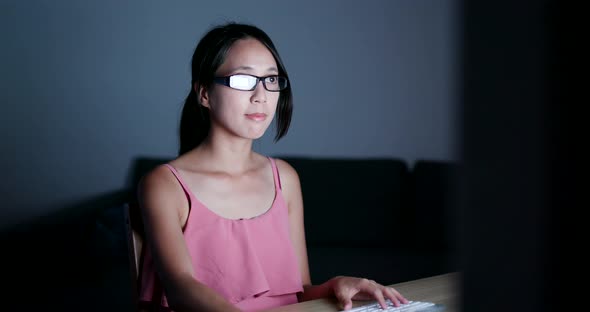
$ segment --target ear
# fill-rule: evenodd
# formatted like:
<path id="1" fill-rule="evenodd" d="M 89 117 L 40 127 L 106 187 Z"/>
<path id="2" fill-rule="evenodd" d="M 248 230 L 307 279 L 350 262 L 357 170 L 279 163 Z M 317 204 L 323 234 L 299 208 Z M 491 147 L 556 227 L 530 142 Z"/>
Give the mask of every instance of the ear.
<path id="1" fill-rule="evenodd" d="M 210 108 L 208 93 L 208 90 L 197 82 L 193 85 L 194 90 L 197 95 L 199 102 L 203 107 Z"/>

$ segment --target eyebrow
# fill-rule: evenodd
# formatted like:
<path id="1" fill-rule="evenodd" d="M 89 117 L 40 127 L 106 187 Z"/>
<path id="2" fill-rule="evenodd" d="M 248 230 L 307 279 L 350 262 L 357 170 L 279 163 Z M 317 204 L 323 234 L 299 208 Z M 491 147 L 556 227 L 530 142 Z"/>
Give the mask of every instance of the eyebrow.
<path id="1" fill-rule="evenodd" d="M 254 68 L 250 66 L 241 66 L 234 68 L 228 72 L 233 73 L 240 70 L 254 70 Z M 274 72 L 278 73 L 278 69 L 276 67 L 272 66 L 268 68 L 267 67 L 267 72 Z"/>

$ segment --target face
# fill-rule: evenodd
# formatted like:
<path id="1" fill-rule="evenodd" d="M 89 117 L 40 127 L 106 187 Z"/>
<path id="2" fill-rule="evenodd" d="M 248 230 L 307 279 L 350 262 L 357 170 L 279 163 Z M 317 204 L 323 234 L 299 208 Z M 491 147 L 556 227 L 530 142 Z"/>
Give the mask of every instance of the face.
<path id="1" fill-rule="evenodd" d="M 262 136 L 272 121 L 276 110 L 280 92 L 272 92 L 265 89 L 261 80 L 253 91 L 244 91 L 233 89 L 227 86 L 214 83 L 208 90 L 201 89 L 199 93 L 201 104 L 210 110 L 211 132 L 221 132 L 248 139 L 256 139 Z M 278 74 L 276 62 L 270 51 L 257 40 L 249 38 L 236 41 L 228 51 L 225 61 L 217 71 L 215 76 L 220 77 L 236 74 L 247 74 L 261 77 Z"/>

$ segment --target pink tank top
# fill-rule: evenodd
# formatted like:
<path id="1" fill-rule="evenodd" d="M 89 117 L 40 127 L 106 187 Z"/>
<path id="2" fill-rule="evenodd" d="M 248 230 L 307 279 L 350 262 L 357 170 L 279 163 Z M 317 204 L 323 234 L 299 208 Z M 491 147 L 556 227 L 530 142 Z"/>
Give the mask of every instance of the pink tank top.
<path id="1" fill-rule="evenodd" d="M 287 205 L 283 197 L 277 168 L 274 159 L 269 158 L 273 170 L 275 189 L 275 197 L 271 208 L 263 214 L 253 218 L 236 220 L 224 218 L 210 210 L 194 196 L 185 184 L 176 169 L 166 164 L 178 180 L 189 200 L 189 213 L 183 234 L 193 265 L 196 279 L 214 290 L 243 311 L 255 311 L 290 304 L 297 302 L 297 292 L 303 291 L 300 271 L 295 253 L 290 237 Z M 167 298 L 157 275 L 149 247 L 145 247 L 143 255 L 143 265 L 141 270 L 140 303 L 159 306 L 165 310 L 168 306 Z"/>

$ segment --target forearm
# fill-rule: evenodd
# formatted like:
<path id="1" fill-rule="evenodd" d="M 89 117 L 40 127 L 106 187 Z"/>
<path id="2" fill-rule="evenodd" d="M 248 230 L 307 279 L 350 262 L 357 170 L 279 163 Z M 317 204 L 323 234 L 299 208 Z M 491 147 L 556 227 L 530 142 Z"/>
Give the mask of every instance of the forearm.
<path id="1" fill-rule="evenodd" d="M 311 300 L 321 298 L 330 297 L 334 296 L 333 286 L 334 282 L 337 277 L 336 277 L 329 280 L 322 284 L 318 285 L 303 285 L 304 291 L 298 295 L 298 300 L 299 302 Z"/>
<path id="2" fill-rule="evenodd" d="M 192 278 L 185 278 L 183 281 L 175 283 L 175 286 L 170 289 L 167 293 L 170 308 L 177 312 L 188 311 L 202 311 L 211 312 L 224 311 L 237 312 L 241 311 L 212 289 Z"/>

